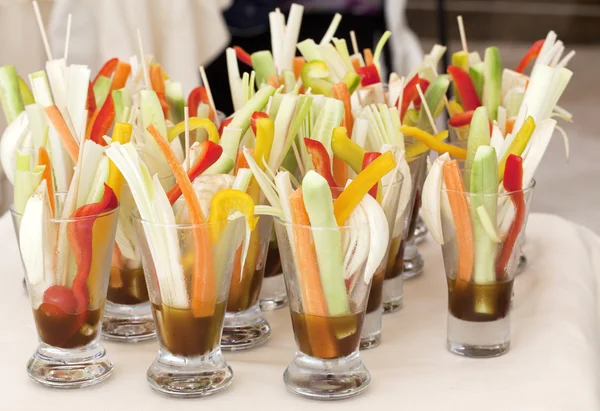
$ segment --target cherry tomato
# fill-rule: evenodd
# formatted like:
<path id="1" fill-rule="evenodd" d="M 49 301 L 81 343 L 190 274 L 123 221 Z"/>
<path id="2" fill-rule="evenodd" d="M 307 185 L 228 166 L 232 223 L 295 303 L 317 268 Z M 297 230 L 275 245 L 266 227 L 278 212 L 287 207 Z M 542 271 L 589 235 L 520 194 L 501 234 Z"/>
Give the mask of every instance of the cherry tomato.
<path id="1" fill-rule="evenodd" d="M 70 288 L 59 285 L 54 285 L 47 289 L 44 294 L 42 308 L 48 315 L 60 317 L 69 314 L 75 313 L 77 302 L 74 292 Z"/>

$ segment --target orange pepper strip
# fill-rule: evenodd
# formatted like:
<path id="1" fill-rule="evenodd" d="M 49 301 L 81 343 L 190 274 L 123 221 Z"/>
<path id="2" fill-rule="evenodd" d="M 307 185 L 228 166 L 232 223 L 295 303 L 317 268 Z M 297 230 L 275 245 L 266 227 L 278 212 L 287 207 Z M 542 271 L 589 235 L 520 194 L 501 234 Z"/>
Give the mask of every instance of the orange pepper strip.
<path id="1" fill-rule="evenodd" d="M 453 160 L 444 164 L 443 169 L 443 177 L 448 191 L 447 195 L 452 212 L 456 231 L 458 251 L 458 266 L 457 279 L 467 283 L 470 281 L 474 260 L 474 244 L 471 220 L 467 199 L 464 194 L 465 190 L 457 160 Z"/>
<path id="2" fill-rule="evenodd" d="M 52 171 L 51 162 L 48 152 L 44 146 L 40 146 L 38 150 L 38 165 L 46 166 L 42 174 L 42 179 L 46 180 L 49 200 L 52 213 L 53 217 L 55 214 L 55 202 Z"/>
<path id="3" fill-rule="evenodd" d="M 78 159 L 79 152 L 79 148 L 61 113 L 56 105 L 45 107 L 45 111 L 48 117 L 59 135 L 64 146 L 74 163 L 77 163 Z"/>
<path id="4" fill-rule="evenodd" d="M 111 87 L 111 91 L 120 89 L 125 87 L 128 78 L 131 71 L 131 65 L 123 61 L 119 61 L 116 68 Z"/>
<path id="5" fill-rule="evenodd" d="M 209 228 L 204 225 L 206 221 L 201 209 L 199 201 L 193 189 L 191 181 L 166 140 L 154 125 L 150 124 L 146 129 L 153 137 L 171 168 L 188 206 L 191 222 L 193 226 L 193 232 L 195 244 L 195 253 L 194 270 L 192 282 L 192 310 L 195 317 L 209 317 L 214 314 L 217 296 L 217 288 Z"/>

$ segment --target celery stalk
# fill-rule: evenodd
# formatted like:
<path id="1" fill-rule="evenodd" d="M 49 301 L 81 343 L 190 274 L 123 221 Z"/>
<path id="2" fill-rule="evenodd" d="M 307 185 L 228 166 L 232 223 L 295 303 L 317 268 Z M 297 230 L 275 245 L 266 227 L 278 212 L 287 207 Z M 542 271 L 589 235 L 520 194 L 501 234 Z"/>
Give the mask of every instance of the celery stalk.
<path id="1" fill-rule="evenodd" d="M 127 113 L 132 105 L 132 101 L 130 91 L 126 88 L 121 89 L 112 91 L 112 96 L 114 104 L 115 110 L 115 122 L 128 122 Z"/>
<path id="2" fill-rule="evenodd" d="M 145 145 L 154 153 L 160 153 L 157 143 L 147 130 L 147 127 L 153 123 L 165 140 L 167 137 L 167 129 L 163 111 L 160 103 L 156 94 L 153 90 L 140 90 L 139 94 L 140 98 L 140 118 L 143 131 Z M 163 176 L 171 174 L 170 168 L 162 156 L 161 156 L 150 161 L 148 157 L 148 165 L 153 173 Z"/>
<path id="3" fill-rule="evenodd" d="M 0 67 L 0 101 L 7 123 L 11 123 L 20 113 L 24 111 L 24 104 L 20 90 L 17 72 L 15 66 L 9 65 Z"/>
<path id="4" fill-rule="evenodd" d="M 242 136 L 246 132 L 250 125 L 250 118 L 255 111 L 261 111 L 266 105 L 270 97 L 275 93 L 275 89 L 271 86 L 266 85 L 259 89 L 251 99 L 236 112 L 230 125 L 233 128 L 238 128 L 242 130 Z"/>
<path id="5" fill-rule="evenodd" d="M 25 106 L 36 103 L 33 94 L 23 79 L 19 75 L 18 79 L 19 87 L 23 102 Z"/>
<path id="6" fill-rule="evenodd" d="M 282 73 L 284 86 L 284 90 L 286 93 L 290 93 L 294 91 L 294 89 L 296 86 L 296 80 L 294 74 L 291 70 L 284 70 Z"/>
<path id="7" fill-rule="evenodd" d="M 273 56 L 269 50 L 265 50 L 252 53 L 251 57 L 253 68 L 256 73 L 256 86 L 261 87 L 265 83 L 266 83 L 271 76 L 276 74 L 275 64 L 273 58 Z"/>
<path id="8" fill-rule="evenodd" d="M 496 120 L 498 107 L 501 102 L 502 72 L 502 63 L 499 50 L 497 47 L 490 47 L 485 50 L 484 65 L 484 80 L 483 101 L 483 105 L 487 108 L 489 116 L 491 120 Z"/>
<path id="9" fill-rule="evenodd" d="M 297 44 L 298 49 L 307 62 L 309 62 L 316 60 L 323 60 L 323 58 L 316 43 L 311 39 L 307 39 Z"/>
<path id="10" fill-rule="evenodd" d="M 165 85 L 165 95 L 168 102 L 170 106 L 170 113 L 172 121 L 176 124 L 184 120 L 185 97 L 182 84 L 179 82 L 175 82 L 167 81 Z"/>
<path id="11" fill-rule="evenodd" d="M 40 71 L 29 74 L 29 79 L 32 87 L 32 91 L 34 95 L 36 102 L 40 104 L 44 107 L 54 104 L 53 99 L 48 80 L 45 71 Z"/>

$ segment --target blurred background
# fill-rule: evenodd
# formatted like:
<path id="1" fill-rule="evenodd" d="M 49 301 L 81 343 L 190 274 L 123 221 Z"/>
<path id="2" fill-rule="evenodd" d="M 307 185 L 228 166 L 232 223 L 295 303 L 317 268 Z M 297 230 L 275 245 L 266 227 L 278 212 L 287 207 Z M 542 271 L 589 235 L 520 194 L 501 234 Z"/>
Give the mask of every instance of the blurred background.
<path id="1" fill-rule="evenodd" d="M 342 12 L 343 20 L 335 36 L 349 39 L 349 30 L 355 30 L 360 48 L 373 47 L 386 28 L 393 32 L 384 56 L 385 68 L 406 76 L 435 43 L 445 43 L 449 48 L 448 55 L 460 48 L 456 16 L 463 16 L 470 51 L 482 51 L 489 45 L 499 46 L 505 68 L 514 68 L 532 43 L 545 37 L 550 29 L 555 30 L 568 49 L 575 49 L 577 54 L 569 67 L 575 74 L 559 104 L 574 114 L 574 124 L 562 124 L 571 139 L 571 162 L 565 163 L 565 150 L 561 137 L 555 135 L 537 176 L 538 184 L 533 211 L 557 214 L 600 232 L 600 165 L 595 156 L 600 154 L 600 140 L 598 136 L 600 104 L 600 85 L 596 76 L 600 59 L 600 0 L 297 0 L 306 7 L 300 38 L 322 38 L 335 12 Z M 126 59 L 139 52 L 136 30 L 140 30 L 146 53 L 153 54 L 170 76 L 183 83 L 186 93 L 199 83 L 198 66 L 205 65 L 218 109 L 228 113 L 232 111 L 224 54 L 226 46 L 238 45 L 250 52 L 270 48 L 268 12 L 279 6 L 284 13 L 291 2 L 282 0 L 38 0 L 54 58 L 64 55 L 67 15 L 72 14 L 72 27 L 68 63 L 88 65 L 94 73 L 110 57 Z M 14 64 L 22 75 L 43 69 L 46 58 L 31 2 L 27 0 L 0 0 L 0 65 Z M 5 191 L 0 190 L 0 214 L 10 201 Z M 0 131 L 6 126 L 3 117 L 0 121 Z"/>

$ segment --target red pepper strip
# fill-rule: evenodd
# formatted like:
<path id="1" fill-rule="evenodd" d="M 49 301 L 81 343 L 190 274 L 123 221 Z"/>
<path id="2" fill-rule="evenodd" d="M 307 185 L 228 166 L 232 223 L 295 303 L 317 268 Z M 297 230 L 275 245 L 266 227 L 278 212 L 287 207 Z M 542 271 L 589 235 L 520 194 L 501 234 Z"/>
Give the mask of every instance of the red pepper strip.
<path id="1" fill-rule="evenodd" d="M 222 136 L 224 128 L 228 126 L 233 120 L 233 117 L 231 117 L 224 120 L 223 121 L 220 126 L 218 131 L 220 136 Z"/>
<path id="2" fill-rule="evenodd" d="M 364 87 L 374 84 L 380 83 L 381 81 L 377 67 L 373 64 L 362 67 L 359 67 L 355 72 L 362 78 L 361 82 L 361 86 Z"/>
<path id="3" fill-rule="evenodd" d="M 236 52 L 237 58 L 242 62 L 250 67 L 253 67 L 251 56 L 251 55 L 242 48 L 238 46 L 233 47 Z"/>
<path id="4" fill-rule="evenodd" d="M 218 160 L 223 152 L 223 148 L 219 145 L 210 141 L 203 141 L 199 147 L 199 155 L 198 159 L 188 172 L 188 176 L 191 182 Z M 176 184 L 168 191 L 167 196 L 171 204 L 175 203 L 182 193 L 178 184 Z"/>
<path id="5" fill-rule="evenodd" d="M 313 165 L 316 171 L 322 176 L 326 179 L 330 187 L 337 187 L 335 181 L 331 172 L 331 164 L 330 160 L 329 155 L 322 143 L 317 140 L 312 139 L 308 138 L 304 138 L 305 144 L 308 152 L 311 156 Z"/>
<path id="6" fill-rule="evenodd" d="M 401 104 L 400 115 L 401 122 L 403 122 L 404 117 L 408 108 L 413 101 L 418 97 L 419 97 L 416 85 L 420 83 L 420 79 L 417 73 L 409 82 L 408 82 L 404 88 L 402 100 Z"/>
<path id="7" fill-rule="evenodd" d="M 457 89 L 465 111 L 469 111 L 474 110 L 482 105 L 474 86 L 473 82 L 468 73 L 459 67 L 455 66 L 448 66 L 448 72 L 452 77 Z"/>
<path id="8" fill-rule="evenodd" d="M 200 86 L 193 89 L 190 93 L 188 97 L 188 101 L 189 113 L 190 117 L 197 117 L 198 109 L 201 102 L 209 106 L 209 119 L 213 122 L 215 118 L 215 114 L 210 105 L 208 94 L 204 86 Z"/>
<path id="9" fill-rule="evenodd" d="M 424 78 L 420 78 L 419 80 L 420 88 L 424 94 L 427 90 L 430 84 L 430 82 Z M 417 95 L 413 102 L 415 109 L 419 110 L 422 104 L 420 96 L 417 91 Z"/>
<path id="10" fill-rule="evenodd" d="M 105 147 L 106 143 L 102 137 L 107 134 L 107 133 L 114 121 L 115 117 L 115 113 L 114 102 L 110 93 L 95 119 L 91 130 L 90 139 L 96 143 Z"/>
<path id="11" fill-rule="evenodd" d="M 534 60 L 539 54 L 544 44 L 544 40 L 539 40 L 534 43 L 526 53 L 520 62 L 515 70 L 518 73 L 523 73 L 532 60 Z"/>
<path id="12" fill-rule="evenodd" d="M 88 116 L 87 120 L 88 124 L 93 117 L 96 110 L 95 95 L 94 97 L 93 86 L 90 80 L 89 84 L 86 103 L 87 116 Z"/>
<path id="13" fill-rule="evenodd" d="M 256 111 L 252 114 L 251 119 L 251 124 L 252 130 L 255 136 L 256 136 L 257 132 L 257 123 L 258 119 L 265 118 L 269 118 L 269 114 L 262 112 Z"/>
<path id="14" fill-rule="evenodd" d="M 470 125 L 472 118 L 474 114 L 475 110 L 470 110 L 472 111 L 467 111 L 462 113 L 458 113 L 452 116 L 449 120 L 449 126 L 457 128 Z M 493 124 L 490 120 L 489 124 L 490 130 L 490 136 L 493 131 Z"/>
<path id="15" fill-rule="evenodd" d="M 499 257 L 497 261 L 496 270 L 497 279 L 500 280 L 504 277 L 513 250 L 523 225 L 525 221 L 526 207 L 522 184 L 523 178 L 523 161 L 521 157 L 511 154 L 507 158 L 503 180 L 503 186 L 509 194 L 515 208 L 515 217 L 510 227 Z"/>
<path id="16" fill-rule="evenodd" d="M 366 152 L 363 159 L 362 170 L 363 170 L 382 154 L 378 152 Z M 378 184 L 375 184 L 369 191 L 369 193 L 372 197 L 376 199 L 377 198 L 377 194 Z"/>
<path id="17" fill-rule="evenodd" d="M 97 80 L 100 76 L 104 76 L 110 78 L 112 77 L 112 75 L 116 69 L 119 62 L 120 61 L 116 58 L 112 58 L 105 62 L 105 63 L 99 71 L 92 82 L 94 86 Z"/>

